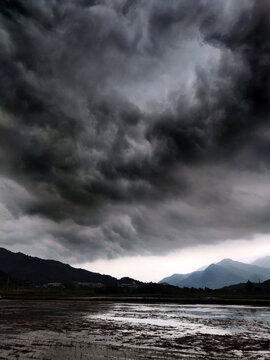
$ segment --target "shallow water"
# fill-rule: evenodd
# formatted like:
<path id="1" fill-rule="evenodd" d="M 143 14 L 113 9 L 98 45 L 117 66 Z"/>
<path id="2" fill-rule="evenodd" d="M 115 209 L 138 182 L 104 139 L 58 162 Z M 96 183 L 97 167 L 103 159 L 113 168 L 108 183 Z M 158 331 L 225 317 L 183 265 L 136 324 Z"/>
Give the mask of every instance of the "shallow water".
<path id="1" fill-rule="evenodd" d="M 55 359 L 59 360 L 88 359 L 185 359 L 270 359 L 270 308 L 239 306 L 199 305 L 156 305 L 78 301 L 2 301 L 0 303 L 0 359 Z"/>

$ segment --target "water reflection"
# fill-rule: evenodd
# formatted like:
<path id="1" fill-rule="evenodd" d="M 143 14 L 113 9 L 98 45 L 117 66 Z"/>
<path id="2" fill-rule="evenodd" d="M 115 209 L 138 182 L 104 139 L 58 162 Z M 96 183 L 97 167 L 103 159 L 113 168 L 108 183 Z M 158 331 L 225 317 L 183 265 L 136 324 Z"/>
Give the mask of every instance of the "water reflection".
<path id="1" fill-rule="evenodd" d="M 263 322 L 270 323 L 270 309 L 260 307 L 209 305 L 152 305 L 116 304 L 106 313 L 95 315 L 91 315 L 91 319 L 96 319 L 113 322 L 117 322 L 137 325 L 141 324 L 168 328 L 173 328 L 177 334 L 181 333 L 184 336 L 198 333 L 202 334 L 223 335 L 228 335 L 237 334 L 246 331 L 249 323 Z"/>

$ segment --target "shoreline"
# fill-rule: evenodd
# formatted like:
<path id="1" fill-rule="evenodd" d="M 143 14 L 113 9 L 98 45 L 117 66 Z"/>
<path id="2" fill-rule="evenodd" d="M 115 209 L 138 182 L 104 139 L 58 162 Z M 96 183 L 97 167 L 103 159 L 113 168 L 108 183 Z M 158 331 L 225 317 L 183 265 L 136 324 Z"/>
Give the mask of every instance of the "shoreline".
<path id="1" fill-rule="evenodd" d="M 195 298 L 159 297 L 130 297 L 108 296 L 42 296 L 21 296 L 12 295 L 8 296 L 2 296 L 0 300 L 29 301 L 74 301 L 97 302 L 116 302 L 120 303 L 161 304 L 168 303 L 172 304 L 193 305 L 233 305 L 237 306 L 240 305 L 251 306 L 266 307 L 270 307 L 270 299 L 264 299 L 252 298 L 248 299 L 238 298 L 221 298 L 215 297 L 199 298 Z"/>

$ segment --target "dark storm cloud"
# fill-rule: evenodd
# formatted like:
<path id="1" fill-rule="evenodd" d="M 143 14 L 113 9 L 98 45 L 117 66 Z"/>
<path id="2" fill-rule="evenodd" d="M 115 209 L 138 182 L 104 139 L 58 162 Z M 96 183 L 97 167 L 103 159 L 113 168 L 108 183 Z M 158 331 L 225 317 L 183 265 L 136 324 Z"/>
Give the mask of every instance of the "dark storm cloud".
<path id="1" fill-rule="evenodd" d="M 269 20 L 270 8 L 267 1 L 197 1 L 156 0 L 150 1 L 62 0 L 5 0 L 0 6 L 0 153 L 1 166 L 0 197 L 1 244 L 10 246 L 33 247 L 37 253 L 81 261 L 102 256 L 113 257 L 128 254 L 161 253 L 185 246 L 251 236 L 260 232 L 269 232 L 269 218 L 270 190 L 268 186 L 270 129 L 268 124 L 269 110 Z"/>

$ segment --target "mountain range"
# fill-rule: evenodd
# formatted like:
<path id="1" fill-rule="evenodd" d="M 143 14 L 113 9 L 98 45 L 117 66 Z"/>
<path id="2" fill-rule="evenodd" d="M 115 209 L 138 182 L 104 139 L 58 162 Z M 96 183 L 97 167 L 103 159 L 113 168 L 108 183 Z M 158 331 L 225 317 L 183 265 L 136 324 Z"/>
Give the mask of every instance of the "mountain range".
<path id="1" fill-rule="evenodd" d="M 76 283 L 97 286 L 103 285 L 106 286 L 143 286 L 144 283 L 126 277 L 119 280 L 111 276 L 72 267 L 59 261 L 42 259 L 26 255 L 22 253 L 15 253 L 4 248 L 0 248 L 0 280 L 5 282 L 10 279 L 28 284 L 37 285 L 42 285 L 50 283 L 72 284 Z M 163 279 L 158 283 L 173 285 L 182 288 L 187 287 L 216 289 L 236 284 L 245 283 L 249 281 L 257 283 L 270 279 L 270 256 L 255 260 L 251 265 L 229 259 L 224 259 L 218 263 L 209 265 L 198 270 L 187 274 L 175 274 Z"/>
<path id="2" fill-rule="evenodd" d="M 175 274 L 163 279 L 158 283 L 165 283 L 180 287 L 208 288 L 215 289 L 239 283 L 244 283 L 248 281 L 255 282 L 261 282 L 270 279 L 270 257 L 266 257 L 264 258 L 258 259 L 251 264 L 247 264 L 229 259 L 225 259 L 215 264 L 210 265 L 203 270 L 196 271 L 186 274 Z"/>

